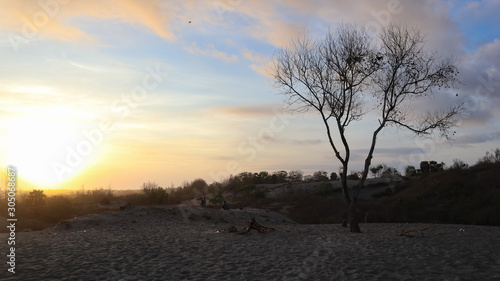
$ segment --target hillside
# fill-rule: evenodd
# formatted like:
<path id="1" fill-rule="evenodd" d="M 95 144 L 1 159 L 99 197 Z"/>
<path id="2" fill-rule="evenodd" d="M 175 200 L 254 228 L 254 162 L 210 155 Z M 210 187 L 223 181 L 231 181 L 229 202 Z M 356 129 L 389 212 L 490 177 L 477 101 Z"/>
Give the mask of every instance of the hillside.
<path id="1" fill-rule="evenodd" d="M 108 189 L 83 190 L 67 195 L 57 195 L 42 197 L 43 205 L 35 206 L 29 196 L 36 194 L 45 195 L 40 191 L 20 196 L 20 201 L 16 202 L 19 230 L 24 231 L 44 229 L 61 221 L 90 214 L 107 212 L 120 209 L 122 205 L 143 206 L 174 205 L 185 206 L 199 206 L 201 194 L 206 194 L 209 208 L 219 209 L 223 200 L 227 200 L 232 209 L 260 209 L 278 212 L 299 223 L 312 224 L 341 223 L 347 216 L 346 207 L 340 187 L 340 181 L 310 181 L 258 184 L 246 182 L 236 177 L 232 177 L 222 184 L 213 184 L 209 186 L 202 180 L 197 180 L 184 187 L 171 190 L 166 190 L 160 187 L 153 187 L 133 192 L 117 192 L 119 195 Z M 450 169 L 416 177 L 391 179 L 385 178 L 368 179 L 359 197 L 358 210 L 360 221 L 367 223 L 445 223 L 491 225 L 500 226 L 500 162 L 476 165 L 469 168 Z M 6 223 L 6 214 L 0 214 L 0 226 Z M 349 187 L 356 184 L 357 180 L 348 180 Z"/>
<path id="2" fill-rule="evenodd" d="M 405 222 L 452 223 L 494 225 L 500 225 L 500 163 L 476 166 L 466 170 L 451 169 L 391 184 L 378 183 L 374 187 L 366 186 L 361 193 L 358 211 L 363 222 Z M 274 202 L 269 207 L 277 209 L 287 206 L 286 213 L 289 217 L 300 223 L 339 223 L 346 216 L 345 207 L 340 191 L 336 187 L 333 193 L 327 196 L 295 187 L 291 187 L 290 194 Z M 378 194 L 383 196 L 376 198 L 365 195 Z M 391 192 L 383 192 L 390 187 Z"/>

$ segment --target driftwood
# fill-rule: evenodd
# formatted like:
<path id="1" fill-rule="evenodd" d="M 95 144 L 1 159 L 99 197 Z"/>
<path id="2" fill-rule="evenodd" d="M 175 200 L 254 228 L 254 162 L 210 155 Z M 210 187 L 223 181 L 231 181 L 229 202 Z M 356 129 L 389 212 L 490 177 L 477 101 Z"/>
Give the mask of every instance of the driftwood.
<path id="1" fill-rule="evenodd" d="M 425 228 L 414 230 L 407 230 L 403 229 L 399 232 L 398 236 L 414 237 L 416 235 L 412 235 L 411 233 L 420 232 L 423 238 L 424 236 L 424 231 L 431 230 L 434 228 L 434 224 Z"/>
<path id="2" fill-rule="evenodd" d="M 72 227 L 71 222 L 67 220 L 65 220 L 61 221 L 58 225 L 59 225 L 63 226 L 67 229 Z"/>
<path id="3" fill-rule="evenodd" d="M 248 222 L 248 223 L 247 227 L 245 231 L 238 233 L 241 234 L 246 234 L 250 232 L 253 229 L 257 230 L 260 233 L 264 233 L 264 234 L 270 230 L 275 230 L 274 228 L 268 227 L 263 226 L 258 223 L 255 219 L 256 218 L 251 218 Z"/>
<path id="4" fill-rule="evenodd" d="M 127 203 L 119 206 L 120 210 L 125 210 L 133 205 L 131 203 Z"/>

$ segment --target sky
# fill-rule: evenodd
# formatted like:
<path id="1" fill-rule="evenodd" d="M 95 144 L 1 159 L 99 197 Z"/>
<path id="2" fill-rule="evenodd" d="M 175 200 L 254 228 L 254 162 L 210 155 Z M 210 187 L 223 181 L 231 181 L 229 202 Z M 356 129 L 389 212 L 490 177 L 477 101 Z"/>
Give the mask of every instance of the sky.
<path id="1" fill-rule="evenodd" d="M 266 0 L 151 0 L 147 1 L 121 0 L 98 1 L 94 0 L 0 0 L 0 166 L 14 165 L 18 171 L 20 188 L 58 188 L 73 189 L 88 188 L 137 189 L 145 182 L 152 181 L 163 187 L 179 186 L 200 177 L 211 183 L 242 172 L 302 170 L 306 175 L 319 170 L 338 172 L 340 165 L 329 145 L 320 116 L 314 112 L 300 113 L 286 110 L 283 98 L 272 79 L 272 58 L 274 53 L 299 37 L 320 38 L 340 23 L 353 23 L 375 32 L 392 23 L 401 23 L 420 29 L 427 39 L 426 47 L 444 56 L 457 59 L 461 83 L 452 89 L 458 98 L 440 92 L 423 104 L 433 109 L 442 109 L 465 101 L 465 112 L 452 142 L 433 136 L 425 139 L 415 138 L 405 131 L 388 128 L 380 134 L 372 163 L 382 163 L 403 170 L 406 165 L 418 166 L 422 160 L 433 160 L 451 165 L 456 158 L 472 165 L 488 151 L 499 147 L 500 125 L 500 0 L 469 1 L 417 0 L 334 1 Z M 352 148 L 351 170 L 360 170 L 368 149 L 374 120 L 369 114 L 359 123 L 349 128 L 348 135 Z"/>

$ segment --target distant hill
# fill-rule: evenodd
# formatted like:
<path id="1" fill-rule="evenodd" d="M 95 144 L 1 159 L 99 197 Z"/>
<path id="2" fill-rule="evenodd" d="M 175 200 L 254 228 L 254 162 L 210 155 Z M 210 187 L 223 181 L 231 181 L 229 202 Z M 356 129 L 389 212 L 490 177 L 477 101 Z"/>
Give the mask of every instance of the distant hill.
<path id="1" fill-rule="evenodd" d="M 500 226 L 500 163 L 476 165 L 468 169 L 450 169 L 396 182 L 373 182 L 362 190 L 358 210 L 362 222 L 441 223 L 492 225 Z M 287 193 L 261 203 L 259 207 L 280 211 L 299 223 L 340 223 L 346 216 L 345 205 L 337 182 L 332 185 L 333 189 L 331 193 L 320 192 L 328 183 L 315 183 L 307 188 L 302 188 L 301 183 L 286 187 Z"/>
<path id="2" fill-rule="evenodd" d="M 347 216 L 346 207 L 340 185 L 340 181 L 310 181 L 271 183 L 259 183 L 247 182 L 237 177 L 232 177 L 223 183 L 208 186 L 204 181 L 196 180 L 191 184 L 175 189 L 166 190 L 157 186 L 146 191 L 163 191 L 151 197 L 142 190 L 128 191 L 115 191 L 108 189 L 83 190 L 73 191 L 46 190 L 47 196 L 39 198 L 44 202 L 37 205 L 31 201 L 29 192 L 21 194 L 16 202 L 16 215 L 19 219 L 18 230 L 40 230 L 64 220 L 95 213 L 103 213 L 112 210 L 119 210 L 126 205 L 139 206 L 169 205 L 198 206 L 202 190 L 207 195 L 209 208 L 219 209 L 222 202 L 214 199 L 227 200 L 232 209 L 248 210 L 256 208 L 278 212 L 299 223 L 317 224 L 330 223 L 341 223 Z M 498 156 L 495 161 L 481 162 L 469 168 L 465 165 L 455 165 L 453 169 L 435 172 L 410 178 L 400 177 L 368 179 L 359 197 L 358 210 L 360 222 L 369 223 L 444 223 L 490 225 L 500 226 L 500 161 Z M 6 223 L 6 200 L 0 214 L 0 226 Z M 358 180 L 348 180 L 348 187 L 354 186 Z"/>

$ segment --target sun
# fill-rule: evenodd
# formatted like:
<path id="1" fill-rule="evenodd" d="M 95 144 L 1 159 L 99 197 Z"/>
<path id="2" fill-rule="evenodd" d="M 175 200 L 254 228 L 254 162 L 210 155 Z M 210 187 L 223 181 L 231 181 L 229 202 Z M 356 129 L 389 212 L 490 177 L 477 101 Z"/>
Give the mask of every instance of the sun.
<path id="1" fill-rule="evenodd" d="M 30 117 L 18 118 L 10 122 L 7 129 L 8 133 L 2 145 L 5 151 L 7 165 L 11 165 L 17 168 L 19 178 L 32 184 L 40 188 L 45 187 L 52 187 L 60 185 L 79 172 L 84 168 L 83 165 L 76 166 L 72 166 L 62 178 L 57 169 L 57 163 L 64 165 L 72 146 L 79 135 L 77 124 L 72 124 L 64 119 L 53 116 L 32 116 Z"/>

